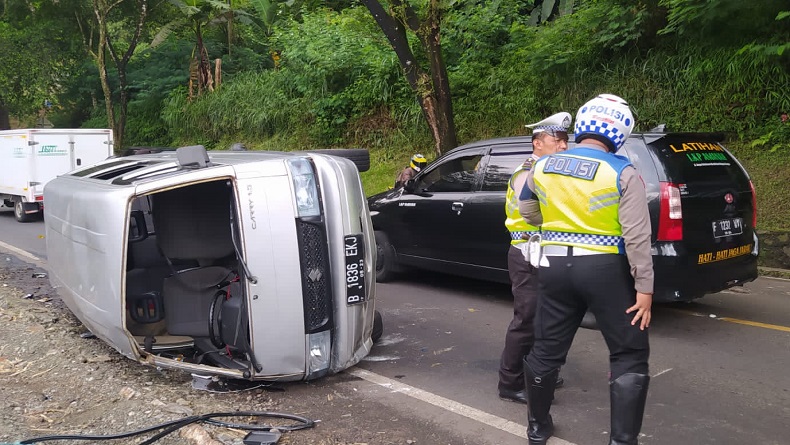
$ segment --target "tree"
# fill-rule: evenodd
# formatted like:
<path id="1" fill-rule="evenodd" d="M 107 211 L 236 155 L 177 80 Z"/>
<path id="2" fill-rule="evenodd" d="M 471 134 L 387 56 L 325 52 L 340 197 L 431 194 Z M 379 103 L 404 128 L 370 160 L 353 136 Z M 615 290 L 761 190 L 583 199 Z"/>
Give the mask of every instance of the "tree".
<path id="1" fill-rule="evenodd" d="M 84 42 L 88 52 L 97 65 L 104 95 L 108 123 L 113 127 L 115 148 L 122 149 L 126 122 L 129 97 L 127 77 L 127 67 L 140 40 L 148 12 L 147 0 L 133 0 L 124 4 L 125 0 L 90 0 L 93 17 L 92 28 L 81 22 L 79 14 L 77 16 Z M 118 111 L 116 116 L 116 106 L 110 81 L 107 59 L 108 54 L 117 72 L 119 96 L 117 103 Z M 124 26 L 125 22 L 134 19 L 132 27 Z M 119 55 L 122 45 L 126 45 L 126 50 Z M 131 34 L 126 33 L 128 29 L 134 30 Z"/>
<path id="2" fill-rule="evenodd" d="M 33 116 L 42 109 L 46 100 L 54 100 L 60 86 L 67 81 L 72 70 L 76 53 L 71 47 L 72 35 L 71 23 L 62 19 L 62 14 L 56 13 L 50 3 L 43 1 L 32 3 L 18 1 L 0 3 L 0 130 L 10 128 L 12 116 L 24 120 Z"/>
<path id="3" fill-rule="evenodd" d="M 213 91 L 216 79 L 212 75 L 207 49 L 204 42 L 204 29 L 209 26 L 220 23 L 226 23 L 230 24 L 233 17 L 241 13 L 241 11 L 234 9 L 231 4 L 216 0 L 168 0 L 181 11 L 182 17 L 169 23 L 162 28 L 153 41 L 152 46 L 155 46 L 164 41 L 174 30 L 188 26 L 191 30 L 195 37 L 195 46 L 190 64 L 189 97 L 195 96 L 194 89 L 199 96 L 204 91 Z M 217 77 L 220 72 L 218 68 L 216 72 Z M 228 49 L 231 44 L 229 36 Z"/>
<path id="4" fill-rule="evenodd" d="M 387 38 L 397 55 L 405 76 L 417 98 L 434 140 L 437 156 L 457 146 L 457 138 L 454 122 L 450 86 L 445 63 L 443 59 L 440 38 L 440 30 L 443 8 L 440 0 L 427 0 L 423 17 L 419 17 L 416 10 L 409 4 L 399 0 L 391 0 L 388 12 L 378 0 L 362 0 Z M 427 70 L 420 64 L 410 46 L 406 32 L 407 28 L 415 34 L 428 60 Z"/>

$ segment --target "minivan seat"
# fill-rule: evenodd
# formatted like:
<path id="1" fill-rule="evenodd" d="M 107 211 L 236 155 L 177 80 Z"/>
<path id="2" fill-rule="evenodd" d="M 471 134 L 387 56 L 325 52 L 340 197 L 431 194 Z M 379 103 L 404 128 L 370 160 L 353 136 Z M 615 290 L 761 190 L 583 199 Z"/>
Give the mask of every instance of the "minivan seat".
<path id="1" fill-rule="evenodd" d="M 216 294 L 234 278 L 235 251 L 232 238 L 230 213 L 231 189 L 224 181 L 215 181 L 180 188 L 152 195 L 153 216 L 159 248 L 168 261 L 181 260 L 195 260 L 200 266 L 193 268 L 174 272 L 172 276 L 164 279 L 163 290 L 164 310 L 168 333 L 172 335 L 182 335 L 196 337 L 209 337 L 209 315 L 211 304 Z"/>

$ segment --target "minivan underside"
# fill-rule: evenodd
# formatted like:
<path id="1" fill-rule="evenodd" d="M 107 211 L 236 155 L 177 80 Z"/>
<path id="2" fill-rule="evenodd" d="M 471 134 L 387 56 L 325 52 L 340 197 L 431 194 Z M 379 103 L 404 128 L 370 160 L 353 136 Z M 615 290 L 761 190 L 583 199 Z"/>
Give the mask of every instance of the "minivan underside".
<path id="1" fill-rule="evenodd" d="M 173 367 L 183 367 L 221 374 L 237 374 L 248 379 L 259 366 L 256 362 L 250 342 L 248 305 L 243 284 L 246 278 L 239 246 L 240 235 L 232 181 L 227 179 L 192 184 L 135 197 L 131 205 L 125 273 L 125 328 L 134 339 L 140 356 L 158 364 L 172 362 Z"/>

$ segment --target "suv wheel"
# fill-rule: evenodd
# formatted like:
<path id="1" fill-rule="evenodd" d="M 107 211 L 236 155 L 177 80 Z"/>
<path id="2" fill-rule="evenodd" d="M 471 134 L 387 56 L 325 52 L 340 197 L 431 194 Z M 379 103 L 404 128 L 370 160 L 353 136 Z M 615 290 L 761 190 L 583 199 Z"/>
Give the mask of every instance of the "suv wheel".
<path id="1" fill-rule="evenodd" d="M 377 253 L 376 262 L 376 282 L 386 282 L 392 280 L 396 271 L 395 270 L 395 256 L 393 248 L 384 232 L 379 231 L 375 231 L 375 237 Z"/>

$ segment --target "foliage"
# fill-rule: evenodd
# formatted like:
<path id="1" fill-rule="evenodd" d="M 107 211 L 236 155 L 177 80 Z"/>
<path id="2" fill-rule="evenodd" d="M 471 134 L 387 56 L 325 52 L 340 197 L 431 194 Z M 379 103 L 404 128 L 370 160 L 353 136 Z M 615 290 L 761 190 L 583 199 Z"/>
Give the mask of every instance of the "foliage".
<path id="1" fill-rule="evenodd" d="M 311 104 L 310 112 L 313 119 L 312 134 L 319 143 L 332 144 L 340 142 L 346 124 L 351 120 L 395 99 L 402 98 L 407 94 L 406 86 L 399 73 L 397 59 L 379 33 L 370 22 L 366 11 L 361 8 L 350 8 L 339 13 L 329 10 L 321 10 L 303 15 L 302 22 L 292 21 L 275 33 L 275 41 L 281 50 L 283 68 L 288 70 L 294 86 Z"/>
<path id="2" fill-rule="evenodd" d="M 79 63 L 75 32 L 69 23 L 63 21 L 56 5 L 45 0 L 31 4 L 24 2 L 5 2 L 0 8 L 0 105 L 4 104 L 12 115 L 23 118 L 34 114 L 43 107 L 45 100 L 52 102 L 56 110 L 59 106 L 57 102 L 58 85 L 69 82 L 71 71 Z"/>

